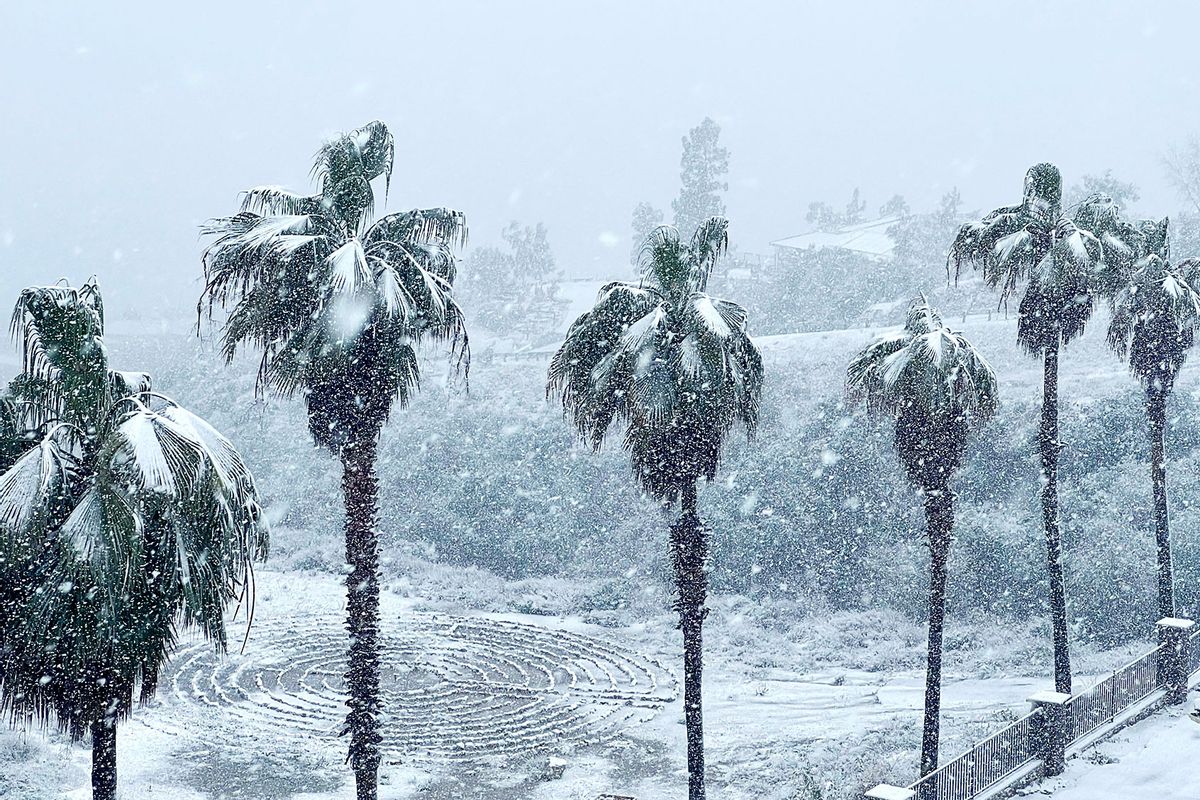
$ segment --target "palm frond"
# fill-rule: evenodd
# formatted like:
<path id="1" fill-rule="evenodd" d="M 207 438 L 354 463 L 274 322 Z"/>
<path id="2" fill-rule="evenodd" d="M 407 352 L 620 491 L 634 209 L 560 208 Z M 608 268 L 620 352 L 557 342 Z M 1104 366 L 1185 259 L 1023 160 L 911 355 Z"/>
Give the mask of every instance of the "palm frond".
<path id="1" fill-rule="evenodd" d="M 974 346 L 959 333 L 950 329 L 922 297 L 910 306 L 904 328 L 867 346 L 851 362 L 847 371 L 847 395 L 865 403 L 869 412 L 890 418 L 895 422 L 895 444 L 910 479 L 925 491 L 944 490 L 954 470 L 958 469 L 970 427 L 992 416 L 997 406 L 997 384 L 994 372 Z"/>
<path id="2" fill-rule="evenodd" d="M 205 286 L 197 312 L 219 306 L 229 311 L 221 336 L 223 354 L 231 361 L 240 346 L 249 345 L 261 351 L 257 390 L 270 388 L 286 395 L 305 389 L 313 435 L 323 443 L 343 442 L 346 431 L 378 431 L 392 402 L 405 403 L 420 379 L 414 349 L 425 337 L 447 341 L 456 371 L 469 371 L 469 347 L 464 316 L 451 292 L 456 270 L 455 248 L 466 242 L 467 228 L 463 213 L 445 208 L 421 209 L 389 215 L 368 226 L 374 200 L 371 181 L 382 176 L 389 181 L 394 162 L 394 138 L 382 123 L 374 122 L 326 141 L 316 155 L 312 172 L 320 194 L 309 198 L 272 187 L 253 189 L 245 196 L 241 213 L 211 221 L 202 231 L 212 239 L 204 254 Z M 346 395 L 352 386 L 361 394 Z"/>
<path id="3" fill-rule="evenodd" d="M 383 122 L 373 121 L 362 127 L 334 137 L 322 146 L 315 157 L 312 172 L 324 202 L 330 205 L 343 220 L 354 227 L 360 226 L 365 216 L 369 216 L 374 208 L 374 194 L 369 182 L 380 176 L 385 177 L 385 197 L 390 188 L 390 181 L 394 160 L 394 139 Z"/>
<path id="4" fill-rule="evenodd" d="M 719 258 L 728 251 L 728 220 L 722 217 L 711 217 L 703 222 L 694 233 L 688 248 L 693 263 L 690 277 L 693 291 L 703 292 L 706 288 L 708 280 Z"/>
<path id="5" fill-rule="evenodd" d="M 11 333 L 22 353 L 22 374 L 42 387 L 39 397 L 45 404 L 40 415 L 47 420 L 61 418 L 84 430 L 96 423 L 103 402 L 107 380 L 107 356 L 103 341 L 103 307 L 94 279 L 79 289 L 61 285 L 28 288 L 22 291 L 12 316 Z"/>
<path id="6" fill-rule="evenodd" d="M 0 477 L 0 541 L 6 542 L 6 548 L 23 548 L 14 552 L 32 552 L 33 543 L 30 538 L 34 528 L 47 526 L 57 510 L 69 497 L 72 484 L 78 472 L 78 462 L 73 452 L 73 442 L 63 440 L 60 427 L 56 427 L 35 446 L 24 453 Z"/>
<path id="7" fill-rule="evenodd" d="M 277 186 L 261 186 L 250 189 L 242 194 L 241 212 L 270 217 L 277 216 L 309 216 L 323 213 L 320 195 L 302 195 Z"/>
<path id="8" fill-rule="evenodd" d="M 384 242 L 400 244 L 444 245 L 448 247 L 463 247 L 467 244 L 468 232 L 465 216 L 461 211 L 443 208 L 413 210 L 391 214 L 380 218 L 368 228 L 363 238 L 364 246 L 369 249 L 373 245 Z"/>
<path id="9" fill-rule="evenodd" d="M 746 313 L 740 306 L 687 288 L 700 282 L 696 273 L 674 267 L 699 264 L 690 247 L 680 249 L 675 229 L 661 228 L 647 240 L 649 287 L 614 282 L 603 287 L 594 307 L 573 323 L 562 346 L 552 359 L 548 375 L 547 396 L 560 395 L 566 412 L 585 442 L 598 450 L 613 422 L 625 425 L 624 447 L 630 451 L 633 473 L 646 491 L 655 497 L 673 502 L 690 480 L 715 477 L 723 441 L 735 421 L 742 421 L 751 433 L 757 424 L 763 377 L 762 359 L 746 333 Z M 706 235 L 715 248 L 724 230 L 714 224 Z"/>
<path id="10" fill-rule="evenodd" d="M 1200 274 L 1194 260 L 1185 260 L 1173 265 L 1169 261 L 1169 241 L 1167 235 L 1167 220 L 1157 223 L 1149 220 L 1142 223 L 1139 256 L 1123 285 L 1110 295 L 1111 317 L 1107 333 L 1108 342 L 1118 357 L 1128 362 L 1132 372 L 1146 388 L 1169 393 L 1193 343 L 1195 329 L 1200 323 Z"/>
<path id="11" fill-rule="evenodd" d="M 914 404 L 931 414 L 966 415 L 982 422 L 995 412 L 997 401 L 997 383 L 994 372 L 983 357 L 967 338 L 947 326 L 938 313 L 923 299 L 917 299 L 909 308 L 903 331 L 883 337 L 869 345 L 852 360 L 847 370 L 847 390 L 851 397 L 864 401 L 869 409 L 876 413 L 895 416 Z"/>

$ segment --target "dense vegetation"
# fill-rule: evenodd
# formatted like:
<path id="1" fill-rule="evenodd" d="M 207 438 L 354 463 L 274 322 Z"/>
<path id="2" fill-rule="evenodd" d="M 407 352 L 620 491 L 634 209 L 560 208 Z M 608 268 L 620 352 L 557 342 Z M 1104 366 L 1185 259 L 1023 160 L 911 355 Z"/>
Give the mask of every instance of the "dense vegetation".
<path id="1" fill-rule="evenodd" d="M 597 607 L 616 607 L 640 592 L 637 575 L 664 586 L 669 577 L 654 508 L 625 477 L 624 454 L 613 450 L 594 455 L 576 446 L 557 409 L 545 401 L 538 356 L 474 362 L 470 395 L 436 384 L 395 415 L 396 433 L 380 441 L 382 528 L 385 551 L 420 542 L 424 554 L 453 564 L 479 566 L 509 579 L 555 574 L 596 579 Z M 845 406 L 837 370 L 871 336 L 864 330 L 768 346 L 761 426 L 774 434 L 757 438 L 752 448 L 731 439 L 721 478 L 702 490 L 706 519 L 714 529 L 712 591 L 819 601 L 834 609 L 895 608 L 915 620 L 924 620 L 927 555 L 921 542 L 921 507 L 893 455 L 887 426 L 860 427 L 855 412 Z M 1065 401 L 1059 418 L 1064 442 L 1060 473 L 1073 633 L 1080 640 L 1106 647 L 1146 637 L 1154 618 L 1154 574 L 1143 394 L 1104 345 L 1104 319 L 1080 339 L 1074 365 L 1064 366 L 1064 382 L 1082 382 L 1090 374 L 1088 394 Z M 949 609 L 973 609 L 1016 621 L 1042 613 L 1044 571 L 1038 501 L 1038 466 L 1030 452 L 1037 435 L 1037 378 L 1008 337 L 974 334 L 1006 386 L 998 414 L 968 446 L 958 487 L 957 534 L 948 590 Z M 325 499 L 338 485 L 321 461 L 309 458 L 302 423 L 254 402 L 251 376 L 214 387 L 206 378 L 217 356 L 201 352 L 193 365 L 178 362 L 172 345 L 146 340 L 140 362 L 154 368 L 166 390 L 185 396 L 240 443 L 261 474 L 260 485 L 277 520 L 273 565 L 338 572 L 340 510 Z M 1200 604 L 1199 432 L 1184 423 L 1167 428 L 1167 447 L 1172 459 L 1172 520 L 1179 614 L 1188 615 Z M 1169 409 L 1171 420 L 1188 420 L 1200 411 L 1192 393 L 1194 368 L 1185 368 Z M 448 373 L 435 363 L 426 371 L 433 382 Z M 646 515 L 626 513 L 641 502 Z"/>

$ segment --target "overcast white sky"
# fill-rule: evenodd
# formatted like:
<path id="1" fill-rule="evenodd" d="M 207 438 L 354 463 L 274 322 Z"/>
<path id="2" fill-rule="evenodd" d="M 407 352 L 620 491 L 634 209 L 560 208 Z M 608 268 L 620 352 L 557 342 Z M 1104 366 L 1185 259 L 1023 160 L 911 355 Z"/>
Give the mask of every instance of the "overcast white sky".
<path id="1" fill-rule="evenodd" d="M 666 207 L 677 188 L 681 136 L 707 114 L 718 120 L 732 155 L 728 208 L 734 242 L 744 250 L 765 252 L 769 240 L 804 230 L 807 202 L 819 198 L 842 204 L 856 185 L 873 209 L 897 191 L 919 210 L 956 185 L 970 208 L 990 208 L 1017 199 L 1023 170 L 1038 159 L 1058 162 L 1067 181 L 1107 168 L 1142 187 L 1141 211 L 1167 214 L 1182 205 L 1164 180 L 1159 160 L 1167 144 L 1200 132 L 1195 42 L 1200 10 L 1194 3 L 1021 2 L 608 2 L 168 3 L 156 0 L 104 11 L 99 4 L 5 2 L 0 8 L 0 306 L 26 283 L 98 274 L 117 312 L 144 298 L 153 304 L 193 302 L 198 290 L 200 221 L 235 209 L 239 190 L 262 183 L 306 187 L 311 156 L 323 136 L 379 118 L 392 126 L 399 154 L 388 209 L 447 204 L 467 211 L 474 244 L 489 243 L 510 219 L 545 222 L 561 266 L 574 273 L 625 275 L 631 208 L 643 199 Z"/>

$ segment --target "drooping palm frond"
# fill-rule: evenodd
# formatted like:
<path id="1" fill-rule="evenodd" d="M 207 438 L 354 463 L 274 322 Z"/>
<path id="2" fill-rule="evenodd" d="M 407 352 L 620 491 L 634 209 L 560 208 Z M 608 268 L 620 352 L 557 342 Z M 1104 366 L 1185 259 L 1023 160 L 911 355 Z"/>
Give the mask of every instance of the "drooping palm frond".
<path id="1" fill-rule="evenodd" d="M 913 404 L 931 414 L 966 415 L 977 421 L 986 420 L 995 412 L 997 401 L 997 382 L 993 369 L 968 339 L 945 324 L 939 313 L 921 297 L 909 307 L 904 328 L 869 345 L 852 360 L 847 373 L 847 388 L 850 396 L 863 400 L 872 412 L 894 417 Z"/>
<path id="2" fill-rule="evenodd" d="M 1140 247 L 1132 269 L 1124 275 L 1125 281 L 1110 297 L 1112 315 L 1108 330 L 1108 342 L 1120 359 L 1127 361 L 1132 372 L 1144 386 L 1162 391 L 1169 391 L 1194 341 L 1194 331 L 1200 323 L 1200 271 L 1197 260 L 1184 260 L 1175 265 L 1170 262 L 1168 220 L 1158 221 L 1146 220 L 1140 226 Z"/>
<path id="3" fill-rule="evenodd" d="M 43 406 L 36 411 L 42 421 L 61 419 L 83 429 L 96 424 L 105 400 L 108 369 L 103 337 L 103 306 L 94 278 L 78 288 L 61 285 L 27 288 L 21 292 L 12 316 L 11 332 L 22 354 L 22 372 L 30 389 L 37 389 L 37 399 Z"/>
<path id="4" fill-rule="evenodd" d="M 1073 217 L 1066 215 L 1061 205 L 1061 177 L 1056 167 L 1043 163 L 1033 166 L 1026 174 L 1022 205 L 999 208 L 977 221 L 964 224 L 953 242 L 948 261 L 957 280 L 965 265 L 981 269 L 986 285 L 997 290 L 1001 307 L 1019 296 L 1018 343 L 1031 354 L 1039 355 L 1048 347 L 1068 342 L 1082 333 L 1093 311 L 1095 296 L 1104 290 L 1109 272 L 1118 270 L 1130 257 L 1136 236 L 1132 228 L 1120 219 L 1117 207 L 1108 196 L 1094 195 L 1081 203 Z"/>
<path id="5" fill-rule="evenodd" d="M 415 348 L 426 338 L 447 342 L 457 370 L 469 370 L 469 348 L 464 315 L 452 295 L 457 266 L 454 250 L 466 243 L 467 229 L 463 213 L 441 207 L 390 214 L 366 226 L 373 203 L 370 182 L 381 175 L 390 179 L 395 143 L 383 123 L 375 122 L 325 143 L 313 167 L 320 194 L 309 198 L 272 187 L 251 190 L 244 200 L 242 213 L 210 222 L 202 232 L 212 238 L 204 254 L 205 288 L 198 310 L 211 316 L 217 306 L 229 311 L 222 333 L 222 350 L 228 360 L 245 344 L 261 351 L 258 390 L 272 389 L 286 395 L 304 391 L 309 408 L 311 431 L 318 442 L 336 451 L 353 437 L 367 435 L 382 425 L 393 402 L 406 404 L 420 377 Z"/>
<path id="6" fill-rule="evenodd" d="M 399 244 L 441 245 L 460 248 L 466 244 L 468 232 L 465 216 L 461 211 L 443 208 L 419 209 L 385 215 L 371 225 L 363 236 L 364 246 L 369 247 L 384 242 Z"/>
<path id="7" fill-rule="evenodd" d="M 923 297 L 911 304 L 903 330 L 870 344 L 851 361 L 847 371 L 847 392 L 850 397 L 864 402 L 869 412 L 895 420 L 895 444 L 911 480 L 926 490 L 942 489 L 960 462 L 970 427 L 991 417 L 997 408 L 998 388 L 994 372 L 976 348 L 962 334 L 949 328 Z"/>
<path id="8" fill-rule="evenodd" d="M 724 438 L 736 420 L 742 422 L 750 433 L 756 427 L 763 376 L 761 358 L 746 332 L 746 311 L 734 303 L 711 297 L 700 290 L 726 240 L 724 220 L 710 220 L 685 247 L 673 228 L 663 227 L 652 232 L 643 247 L 643 268 L 649 286 L 614 283 L 602 287 L 595 306 L 573 323 L 549 367 L 547 396 L 560 395 L 566 412 L 586 442 L 598 450 L 615 420 L 625 425 L 624 446 L 631 452 L 633 471 L 648 494 L 672 502 L 683 488 L 700 477 L 714 478 Z"/>
<path id="9" fill-rule="evenodd" d="M 19 400 L 10 393 L 0 394 L 0 475 L 7 471 L 28 446 L 28 440 L 33 435 L 30 426 L 26 424 Z"/>
<path id="10" fill-rule="evenodd" d="M 246 191 L 243 195 L 241 212 L 265 216 L 306 216 L 320 213 L 322 198 L 318 195 L 301 195 L 279 186 L 260 186 Z"/>
<path id="11" fill-rule="evenodd" d="M 69 502 L 73 482 L 79 470 L 75 439 L 69 435 L 68 426 L 56 426 L 51 432 L 20 456 L 0 477 L 0 543 L 6 552 L 18 557 L 29 557 L 43 540 L 38 530 L 53 525 L 62 515 L 64 504 Z"/>
<path id="12" fill-rule="evenodd" d="M 992 288 L 998 288 L 1002 304 L 1015 294 L 1020 283 L 1038 261 L 1037 254 L 1040 232 L 1037 228 L 1031 229 L 1019 206 L 999 208 L 976 222 L 965 223 L 960 229 L 951 246 L 949 260 L 954 266 L 954 276 L 957 281 L 965 265 L 982 269 L 985 282 Z"/>
<path id="13" fill-rule="evenodd" d="M 53 423 L 0 476 L 0 709 L 57 723 L 79 739 L 95 720 L 128 714 L 139 683 L 143 699 L 153 693 L 159 669 L 174 643 L 178 623 L 196 626 L 221 649 L 226 643 L 223 610 L 235 599 L 249 599 L 251 560 L 265 556 L 267 529 L 251 474 L 231 444 L 204 421 L 151 390 L 148 375 L 108 370 L 82 405 L 101 409 L 86 429 L 66 422 Z M 57 320 L 79 320 L 100 351 L 104 343 L 93 327 L 102 320 L 98 289 L 91 283 L 87 292 L 56 286 L 55 291 L 29 290 L 21 295 L 37 336 L 54 368 L 41 368 L 36 358 L 28 362 L 54 387 L 43 394 L 60 398 L 84 385 L 72 376 L 92 370 L 90 350 L 71 349 L 78 337 L 62 336 Z M 89 363 L 84 371 L 70 362 L 73 352 Z"/>
<path id="14" fill-rule="evenodd" d="M 331 138 L 318 150 L 312 169 L 312 175 L 323 201 L 337 217 L 352 228 L 358 228 L 373 211 L 375 200 L 371 182 L 382 175 L 385 179 L 385 195 L 390 189 L 390 182 L 394 161 L 394 139 L 387 127 L 381 121 L 373 121 L 362 127 Z"/>

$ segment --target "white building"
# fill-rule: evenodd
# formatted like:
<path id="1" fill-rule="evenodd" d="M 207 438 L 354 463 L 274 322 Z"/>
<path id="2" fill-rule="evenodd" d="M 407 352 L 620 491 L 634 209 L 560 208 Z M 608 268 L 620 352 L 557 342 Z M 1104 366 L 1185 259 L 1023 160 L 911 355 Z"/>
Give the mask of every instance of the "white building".
<path id="1" fill-rule="evenodd" d="M 845 249 L 876 260 L 885 261 L 891 260 L 895 247 L 895 241 L 889 234 L 890 228 L 900 220 L 900 216 L 890 216 L 875 220 L 851 225 L 832 231 L 816 231 L 784 238 L 771 242 L 772 247 L 796 250 L 831 248 Z"/>

